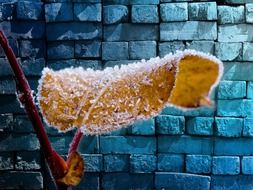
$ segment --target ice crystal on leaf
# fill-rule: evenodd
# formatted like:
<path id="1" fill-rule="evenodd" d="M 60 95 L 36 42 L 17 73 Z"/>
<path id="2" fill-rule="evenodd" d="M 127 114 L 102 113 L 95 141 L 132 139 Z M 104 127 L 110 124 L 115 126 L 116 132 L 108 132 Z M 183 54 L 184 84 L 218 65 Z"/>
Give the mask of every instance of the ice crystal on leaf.
<path id="1" fill-rule="evenodd" d="M 42 113 L 47 122 L 51 125 L 63 131 L 76 127 L 81 127 L 83 134 L 101 134 L 115 130 L 128 125 L 139 119 L 146 119 L 158 115 L 161 110 L 166 106 L 173 105 L 184 109 L 197 107 L 210 104 L 209 96 L 212 90 L 218 83 L 221 77 L 223 70 L 222 64 L 218 59 L 213 56 L 191 50 L 185 50 L 185 51 L 167 55 L 163 58 L 153 58 L 147 61 L 143 60 L 142 61 L 119 67 L 107 68 L 103 71 L 97 70 L 78 68 L 70 68 L 57 71 L 53 71 L 48 68 L 44 69 L 43 73 L 39 86 L 39 102 Z"/>

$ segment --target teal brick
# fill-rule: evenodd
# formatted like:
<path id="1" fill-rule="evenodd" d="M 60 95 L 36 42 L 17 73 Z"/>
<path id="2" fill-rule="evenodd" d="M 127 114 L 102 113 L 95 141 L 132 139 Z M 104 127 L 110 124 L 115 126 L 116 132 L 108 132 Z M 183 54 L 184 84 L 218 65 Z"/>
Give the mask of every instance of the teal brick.
<path id="1" fill-rule="evenodd" d="M 92 154 L 99 153 L 99 137 L 97 136 L 84 136 L 86 137 L 82 138 L 81 142 L 79 144 L 78 148 L 78 152 L 82 154 Z"/>
<path id="2" fill-rule="evenodd" d="M 3 95 L 13 94 L 13 96 L 16 92 L 16 84 L 14 80 L 13 79 L 11 80 L 7 79 L 4 79 L 0 80 L 0 94 Z"/>
<path id="3" fill-rule="evenodd" d="M 104 171 L 107 172 L 128 172 L 129 168 L 129 155 L 104 155 Z"/>
<path id="4" fill-rule="evenodd" d="M 48 3 L 50 4 L 45 4 L 45 18 L 46 22 L 55 22 L 68 21 L 72 21 L 73 19 L 73 12 L 72 3 Z"/>
<path id="5" fill-rule="evenodd" d="M 135 154 L 130 156 L 130 172 L 133 173 L 151 173 L 155 171 L 156 169 L 156 165 L 157 159 L 155 155 L 139 155 Z"/>
<path id="6" fill-rule="evenodd" d="M 173 107 L 167 107 L 163 109 L 162 114 L 167 115 L 185 116 L 195 117 L 196 116 L 213 116 L 214 114 L 215 108 L 213 107 L 203 107 L 194 109 L 186 110 L 181 110 L 177 108 Z"/>
<path id="7" fill-rule="evenodd" d="M 158 13 L 158 9 L 156 5 L 133 5 L 131 11 L 131 18 L 133 23 L 158 23 L 159 21 Z"/>
<path id="8" fill-rule="evenodd" d="M 72 136 L 54 136 L 50 137 L 50 140 L 53 147 L 58 153 L 62 155 L 66 155 L 68 153 L 68 149 L 70 144 L 72 140 Z"/>
<path id="9" fill-rule="evenodd" d="M 48 43 L 47 51 L 47 55 L 48 59 L 69 59 L 74 58 L 74 42 L 72 41 L 67 41 L 63 42 L 52 42 Z"/>
<path id="10" fill-rule="evenodd" d="M 216 40 L 217 38 L 217 27 L 216 22 L 212 22 L 194 21 L 188 21 L 186 22 L 182 22 L 162 23 L 160 25 L 160 40 L 163 41 L 184 40 Z"/>
<path id="11" fill-rule="evenodd" d="M 221 99 L 232 99 L 245 98 L 246 96 L 246 82 L 244 81 L 222 81 L 219 83 L 218 90 L 218 98 Z"/>
<path id="12" fill-rule="evenodd" d="M 89 57 L 93 58 L 96 57 L 100 57 L 101 55 L 101 42 L 97 41 L 79 41 L 75 42 L 75 57 L 80 58 L 84 58 Z"/>
<path id="13" fill-rule="evenodd" d="M 249 23 L 253 23 L 253 4 L 246 4 L 245 6 L 246 12 L 245 10 L 246 18 L 246 22 Z"/>
<path id="14" fill-rule="evenodd" d="M 1 152 L 0 155 L 0 171 L 3 170 L 13 170 L 14 168 L 14 154 L 11 152 Z"/>
<path id="15" fill-rule="evenodd" d="M 40 58 L 45 57 L 45 42 L 42 40 L 24 40 L 20 41 L 20 56 L 25 58 L 29 57 L 30 58 Z"/>
<path id="16" fill-rule="evenodd" d="M 128 59 L 128 43 L 126 42 L 103 42 L 102 45 L 102 59 L 105 60 L 113 60 Z M 115 53 L 116 52 L 118 53 Z"/>
<path id="17" fill-rule="evenodd" d="M 128 10 L 127 6 L 121 5 L 108 5 L 103 7 L 103 20 L 104 24 L 115 24 L 123 21 L 127 21 L 128 19 Z"/>
<path id="18" fill-rule="evenodd" d="M 182 116 L 172 116 L 164 115 L 160 115 L 156 117 L 156 121 L 157 133 L 160 134 L 161 134 L 180 135 L 184 133 L 185 129 L 185 118 Z"/>
<path id="19" fill-rule="evenodd" d="M 183 154 L 181 153 L 190 154 L 212 154 L 213 150 L 213 142 L 211 138 L 196 137 L 190 136 L 159 136 L 158 139 L 158 152 L 161 153 L 176 153 Z"/>
<path id="20" fill-rule="evenodd" d="M 100 178 L 99 173 L 93 173 L 89 172 L 91 173 L 85 173 L 85 177 L 82 177 L 81 181 L 80 182 L 76 187 L 75 185 L 75 190 L 91 189 L 98 190 L 100 189 Z"/>
<path id="21" fill-rule="evenodd" d="M 33 152 L 17 152 L 15 162 L 15 169 L 18 170 L 36 170 L 41 169 L 41 156 L 40 152 L 36 152 L 32 151 Z"/>
<path id="22" fill-rule="evenodd" d="M 215 125 L 217 136 L 228 137 L 240 137 L 242 133 L 243 125 L 243 120 L 242 118 L 222 117 L 216 117 L 215 120 Z"/>
<path id="23" fill-rule="evenodd" d="M 0 16 L 0 21 L 9 20 L 13 20 L 13 15 L 15 14 L 15 10 L 16 6 L 15 7 L 15 2 L 7 2 L 9 3 L 5 2 L 7 3 L 1 3 L 0 6 L 0 11 L 2 14 Z"/>
<path id="24" fill-rule="evenodd" d="M 183 172 L 184 170 L 184 155 L 182 154 L 158 154 L 157 161 L 157 170 L 159 171 L 176 172 Z"/>
<path id="25" fill-rule="evenodd" d="M 132 5 L 148 5 L 146 4 L 151 5 L 155 5 L 159 4 L 159 0 L 131 0 L 128 2 Z"/>
<path id="26" fill-rule="evenodd" d="M 149 59 L 153 57 L 156 57 L 156 42 L 154 41 L 131 41 L 133 42 L 129 42 L 129 53 L 130 59 Z"/>
<path id="27" fill-rule="evenodd" d="M 231 4 L 239 4 L 252 3 L 252 1 L 250 0 L 225 0 L 226 3 Z"/>
<path id="28" fill-rule="evenodd" d="M 213 158 L 212 173 L 215 175 L 235 175 L 240 173 L 240 158 L 235 156 L 214 156 Z"/>
<path id="29" fill-rule="evenodd" d="M 154 135 L 155 133 L 155 124 L 154 119 L 149 119 L 147 120 L 143 120 L 135 122 L 135 123 L 128 128 L 128 133 L 134 135 Z"/>
<path id="30" fill-rule="evenodd" d="M 184 21 L 188 20 L 188 4 L 186 3 L 165 3 L 160 5 L 160 12 L 161 18 L 163 22 L 176 21 Z"/>
<path id="31" fill-rule="evenodd" d="M 253 61 L 253 57 L 252 53 L 253 49 L 253 43 L 246 42 L 244 43 L 243 44 L 243 60 L 246 61 Z"/>
<path id="32" fill-rule="evenodd" d="M 220 59 L 223 61 L 229 61 L 242 60 L 242 43 L 216 43 L 215 46 L 215 55 Z"/>
<path id="33" fill-rule="evenodd" d="M 253 137 L 253 118 L 246 118 L 244 119 L 243 132 L 243 136 L 249 137 Z"/>
<path id="34" fill-rule="evenodd" d="M 186 124 L 187 128 L 187 133 L 191 134 L 192 135 L 212 135 L 213 133 L 213 127 L 214 119 L 211 117 L 193 117 L 195 118 L 190 118 L 188 119 Z"/>
<path id="35" fill-rule="evenodd" d="M 156 138 L 154 137 L 145 137 L 137 136 L 139 137 L 127 136 L 104 136 L 100 137 L 100 152 L 104 154 L 114 153 L 117 154 L 154 154 L 156 150 Z"/>
<path id="36" fill-rule="evenodd" d="M 202 2 L 200 3 L 189 3 L 189 19 L 192 20 L 217 20 L 217 7 L 216 2 Z"/>
<path id="37" fill-rule="evenodd" d="M 214 42 L 212 41 L 193 41 L 191 42 L 187 42 L 186 44 L 186 48 L 189 49 L 193 49 L 197 51 L 201 51 L 207 53 L 214 54 Z"/>
<path id="38" fill-rule="evenodd" d="M 103 171 L 103 156 L 100 154 L 83 154 L 81 155 L 85 163 L 85 171 L 88 172 L 99 172 Z"/>
<path id="39" fill-rule="evenodd" d="M 244 6 L 218 6 L 218 22 L 221 24 L 229 24 L 244 23 L 245 21 L 245 13 Z"/>
<path id="40" fill-rule="evenodd" d="M 43 8 L 43 4 L 40 2 L 36 2 L 22 1 L 18 1 L 17 5 L 16 6 L 16 18 L 22 20 L 37 20 L 42 19 Z"/>
<path id="41" fill-rule="evenodd" d="M 221 176 L 215 175 L 216 176 L 212 176 L 212 190 L 221 190 L 228 189 L 245 190 L 251 190 L 253 185 L 253 176 L 245 175 L 238 175 L 228 176 L 230 175 L 225 176 Z"/>
<path id="42" fill-rule="evenodd" d="M 109 67 L 113 67 L 117 65 L 118 66 L 125 65 L 135 62 L 139 61 L 137 60 L 117 60 L 119 61 L 115 60 L 117 61 L 105 61 L 104 64 L 104 68 Z"/>
<path id="43" fill-rule="evenodd" d="M 1 123 L 0 127 L 0 131 L 2 132 L 9 131 L 13 130 L 13 122 L 14 124 L 13 114 L 0 114 L 0 123 Z"/>
<path id="44" fill-rule="evenodd" d="M 164 43 L 159 43 L 159 55 L 160 57 L 164 57 L 166 55 L 170 53 L 174 53 L 179 50 L 184 50 L 185 48 L 185 46 L 183 42 L 162 42 Z"/>
<path id="45" fill-rule="evenodd" d="M 249 81 L 247 84 L 247 98 L 252 99 L 253 97 L 253 82 Z"/>
<path id="46" fill-rule="evenodd" d="M 186 172 L 189 173 L 203 174 L 207 174 L 211 173 L 212 163 L 212 157 L 209 155 L 186 155 Z"/>
<path id="47" fill-rule="evenodd" d="M 253 156 L 243 156 L 241 161 L 242 167 L 242 173 L 246 175 L 252 175 L 253 173 Z"/>
<path id="48" fill-rule="evenodd" d="M 226 62 L 222 65 L 224 65 L 224 71 L 222 79 L 225 80 L 231 80 L 236 81 L 240 80 L 245 81 L 251 81 L 253 80 L 253 76 L 251 73 L 251 72 L 253 68 L 253 64 L 249 62 L 244 62 L 242 65 L 241 62 L 230 62 L 226 63 Z"/>
<path id="49" fill-rule="evenodd" d="M 78 21 L 87 21 L 100 22 L 102 19 L 101 12 L 102 14 L 102 7 L 100 3 L 99 4 L 87 3 L 74 3 L 74 19 Z"/>

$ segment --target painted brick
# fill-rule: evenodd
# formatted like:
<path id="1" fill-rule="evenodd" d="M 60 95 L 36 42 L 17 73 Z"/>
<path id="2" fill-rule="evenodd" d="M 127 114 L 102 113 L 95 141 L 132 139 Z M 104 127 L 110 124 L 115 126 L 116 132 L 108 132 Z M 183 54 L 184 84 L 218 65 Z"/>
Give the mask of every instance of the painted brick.
<path id="1" fill-rule="evenodd" d="M 215 120 L 215 125 L 217 136 L 230 137 L 240 137 L 242 133 L 243 125 L 243 119 L 241 118 L 223 117 L 225 118 L 220 117 L 216 117 Z"/>
<path id="2" fill-rule="evenodd" d="M 160 10 L 161 18 L 163 22 L 174 21 L 184 21 L 188 20 L 188 7 L 187 3 L 165 3 L 160 5 Z"/>
<path id="3" fill-rule="evenodd" d="M 218 90 L 218 98 L 221 99 L 228 99 L 245 98 L 246 96 L 246 82 L 244 81 L 222 81 L 219 83 Z"/>
<path id="4" fill-rule="evenodd" d="M 230 25 L 219 25 L 218 28 L 218 41 L 221 42 L 238 42 L 253 41 L 253 35 L 251 32 L 253 29 L 253 25 L 247 24 L 234 24 Z"/>
<path id="5" fill-rule="evenodd" d="M 253 82 L 249 81 L 247 84 L 247 98 L 248 98 L 252 99 L 253 97 Z"/>
<path id="6" fill-rule="evenodd" d="M 178 50 L 183 50 L 185 49 L 185 45 L 181 42 L 162 42 L 164 43 L 159 43 L 159 55 L 160 57 L 164 57 L 166 55 L 170 53 L 174 53 Z"/>
<path id="7" fill-rule="evenodd" d="M 186 155 L 186 172 L 192 173 L 207 174 L 211 172 L 212 162 L 212 157 L 209 155 Z"/>
<path id="8" fill-rule="evenodd" d="M 17 152 L 15 162 L 15 169 L 20 170 L 36 170 L 41 168 L 41 163 L 40 156 L 41 158 L 40 152 L 36 152 L 32 151 L 34 152 Z"/>
<path id="9" fill-rule="evenodd" d="M 121 5 L 108 5 L 103 7 L 103 20 L 104 24 L 114 24 L 118 23 L 122 21 L 127 21 L 128 19 L 128 10 L 127 6 Z"/>
<path id="10" fill-rule="evenodd" d="M 11 47 L 13 51 L 17 58 L 19 55 L 18 41 L 15 39 L 8 39 L 9 44 Z M 5 54 L 1 46 L 0 48 L 0 57 L 5 57 Z"/>
<path id="11" fill-rule="evenodd" d="M 183 172 L 184 168 L 184 155 L 182 154 L 158 154 L 157 163 L 157 170 L 159 171 L 176 172 Z"/>
<path id="12" fill-rule="evenodd" d="M 215 46 L 215 53 L 218 58 L 224 61 L 228 61 L 241 60 L 242 58 L 242 43 L 216 43 Z"/>
<path id="13" fill-rule="evenodd" d="M 0 151 L 4 151 L 2 152 L 9 151 L 20 151 L 24 150 L 29 151 L 39 150 L 40 146 L 38 141 L 36 135 L 32 134 L 25 135 L 25 134 L 20 135 L 14 134 L 0 134 Z"/>
<path id="14" fill-rule="evenodd" d="M 131 0 L 129 1 L 131 5 L 145 5 L 149 4 L 154 5 L 159 4 L 159 0 Z"/>
<path id="15" fill-rule="evenodd" d="M 193 49 L 197 51 L 201 51 L 207 53 L 214 54 L 214 42 L 212 41 L 192 41 L 191 43 L 187 42 L 189 43 L 186 43 L 186 48 L 189 49 Z"/>
<path id="16" fill-rule="evenodd" d="M 253 74 L 252 76 L 251 72 L 253 68 L 253 64 L 249 62 L 245 62 L 242 64 L 239 62 L 232 62 L 226 63 L 226 62 L 222 65 L 224 65 L 224 73 L 222 79 L 225 80 L 242 80 L 249 81 L 253 80 Z"/>
<path id="17" fill-rule="evenodd" d="M 45 18 L 46 22 L 55 22 L 68 21 L 72 21 L 73 19 L 73 12 L 72 3 L 48 3 L 50 4 L 45 4 Z"/>
<path id="18" fill-rule="evenodd" d="M 26 58 L 26 57 L 33 58 L 41 58 L 45 56 L 45 43 L 41 40 L 22 40 L 20 43 L 20 56 Z"/>
<path id="19" fill-rule="evenodd" d="M 55 137 L 50 137 L 50 140 L 53 147 L 58 153 L 62 155 L 66 155 L 68 153 L 68 149 L 70 144 L 72 140 L 72 137 L 70 136 L 57 136 Z"/>
<path id="20" fill-rule="evenodd" d="M 225 0 L 226 3 L 233 4 L 239 4 L 252 3 L 252 1 L 250 0 Z"/>
<path id="21" fill-rule="evenodd" d="M 252 175 L 253 173 L 253 157 L 251 156 L 243 156 L 241 161 L 242 167 L 242 173 L 248 175 Z"/>
<path id="22" fill-rule="evenodd" d="M 75 57 L 81 58 L 92 57 L 100 57 L 101 55 L 101 42 L 95 41 L 76 41 L 75 44 Z"/>
<path id="23" fill-rule="evenodd" d="M 74 6 L 74 19 L 78 21 L 94 21 L 100 22 L 102 20 L 101 15 L 102 9 L 101 4 L 82 3 L 81 3 L 75 3 Z"/>
<path id="24" fill-rule="evenodd" d="M 14 2 L 11 2 L 7 3 L 1 3 L 0 6 L 0 11 L 2 14 L 0 16 L 0 21 L 8 20 L 12 20 L 13 18 L 14 13 L 15 9 L 15 4 Z"/>
<path id="25" fill-rule="evenodd" d="M 88 172 L 99 172 L 103 170 L 103 158 L 101 154 L 84 154 L 86 155 L 82 155 L 83 159 L 85 162 L 85 171 Z"/>
<path id="26" fill-rule="evenodd" d="M 0 114 L 10 113 L 17 114 L 24 113 L 24 109 L 20 107 L 20 104 L 17 99 L 15 95 L 3 95 L 5 96 L 1 96 L 0 101 L 1 108 L 0 110 Z"/>
<path id="27" fill-rule="evenodd" d="M 109 133 L 103 135 L 114 136 L 120 136 L 127 135 L 128 128 L 120 128 L 122 129 L 115 130 Z"/>
<path id="28" fill-rule="evenodd" d="M 21 66 L 21 67 L 25 75 L 32 76 L 41 76 L 42 71 L 45 66 L 45 60 L 44 58 L 32 59 L 28 59 L 30 58 L 23 60 L 22 59 Z"/>
<path id="29" fill-rule="evenodd" d="M 112 153 L 119 154 L 154 154 L 156 150 L 156 138 L 154 137 L 145 137 L 137 136 L 139 137 L 125 136 L 102 136 L 104 137 L 100 137 L 100 152 L 104 154 Z"/>
<path id="30" fill-rule="evenodd" d="M 240 173 L 240 158 L 235 156 L 214 156 L 213 158 L 212 173 L 215 175 L 235 175 Z"/>
<path id="31" fill-rule="evenodd" d="M 189 19 L 192 20 L 217 20 L 217 7 L 216 2 L 205 2 L 203 3 L 189 3 Z"/>
<path id="32" fill-rule="evenodd" d="M 41 173 L 39 172 L 32 172 L 14 171 L 4 171 L 6 172 L 1 172 L 0 179 L 1 183 L 0 184 L 0 188 L 3 189 L 43 189 L 43 177 Z"/>
<path id="33" fill-rule="evenodd" d="M 157 159 L 155 155 L 139 155 L 135 154 L 130 156 L 130 172 L 133 173 L 151 173 L 155 171 L 156 169 L 156 163 Z"/>
<path id="34" fill-rule="evenodd" d="M 246 118 L 244 119 L 243 132 L 243 136 L 249 137 L 253 137 L 253 118 Z"/>
<path id="35" fill-rule="evenodd" d="M 158 40 L 158 26 L 153 24 L 144 24 L 140 25 L 128 24 L 119 24 L 117 25 L 112 25 L 104 26 L 104 37 L 105 41 L 125 41 L 140 40 L 138 41 L 145 40 Z"/>
<path id="36" fill-rule="evenodd" d="M 118 61 L 105 61 L 104 66 L 104 68 L 109 67 L 113 67 L 117 65 L 117 66 L 126 65 L 130 63 L 134 63 L 133 62 L 138 60 L 122 60 Z"/>
<path id="37" fill-rule="evenodd" d="M 107 172 L 127 172 L 129 169 L 129 155 L 104 155 L 104 171 Z"/>
<path id="38" fill-rule="evenodd" d="M 184 40 L 216 40 L 217 38 L 216 22 L 212 22 L 194 21 L 188 21 L 186 22 L 165 23 L 160 23 L 160 40 L 163 41 Z"/>
<path id="39" fill-rule="evenodd" d="M 99 153 L 99 137 L 97 136 L 86 136 L 86 137 L 82 139 L 80 143 L 79 142 L 78 151 L 82 154 Z"/>
<path id="40" fill-rule="evenodd" d="M 213 133 L 213 127 L 214 119 L 211 117 L 193 117 L 195 118 L 190 118 L 188 119 L 186 124 L 187 128 L 187 133 L 191 134 L 192 135 L 212 135 Z"/>
<path id="41" fill-rule="evenodd" d="M 153 175 L 151 174 L 139 174 L 121 173 L 107 173 L 102 175 L 101 182 L 102 189 L 120 189 L 124 190 L 131 189 L 154 189 L 153 182 Z"/>
<path id="42" fill-rule="evenodd" d="M 16 92 L 16 84 L 14 80 L 13 79 L 11 80 L 7 79 L 3 79 L 1 80 L 0 81 L 0 94 L 2 95 L 6 94 L 4 95 L 8 94 L 6 95 L 15 94 Z"/>
<path id="43" fill-rule="evenodd" d="M 16 115 L 14 118 L 13 128 L 14 128 L 15 133 L 29 133 L 34 132 L 34 130 L 31 122 L 27 116 L 25 115 Z"/>
<path id="44" fill-rule="evenodd" d="M 76 60 L 76 65 L 79 66 L 83 67 L 84 69 L 91 68 L 95 70 L 101 70 L 102 68 L 102 61 L 96 60 L 85 60 L 79 59 L 81 60 Z"/>
<path id="45" fill-rule="evenodd" d="M 16 8 L 16 17 L 17 19 L 26 20 L 35 20 L 42 19 L 43 8 L 43 4 L 39 2 L 34 2 L 22 1 L 18 1 Z"/>
<path id="46" fill-rule="evenodd" d="M 103 42 L 102 45 L 102 59 L 105 60 L 113 60 L 124 59 L 128 59 L 128 43 L 126 42 Z M 116 52 L 118 53 L 115 53 Z"/>
<path id="47" fill-rule="evenodd" d="M 133 5 L 132 7 L 131 14 L 131 18 L 133 23 L 158 23 L 159 21 L 158 13 L 158 9 L 157 6 L 153 5 Z"/>
<path id="48" fill-rule="evenodd" d="M 241 23 L 245 22 L 245 13 L 244 6 L 218 6 L 218 22 L 221 24 L 230 24 Z"/>
<path id="49" fill-rule="evenodd" d="M 7 131 L 11 131 L 13 128 L 13 115 L 11 114 L 0 114 L 0 124 L 1 122 L 0 128 L 0 132 Z"/>
<path id="50" fill-rule="evenodd" d="M 129 42 L 129 53 L 130 59 L 148 59 L 154 57 L 156 57 L 156 42 L 154 41 L 131 41 L 133 42 Z"/>
<path id="51" fill-rule="evenodd" d="M 161 153 L 177 153 L 196 154 L 211 154 L 213 151 L 213 143 L 212 139 L 205 137 L 206 138 L 201 137 L 183 136 L 176 137 L 178 136 L 159 136 L 158 139 L 158 152 Z"/>
<path id="52" fill-rule="evenodd" d="M 155 124 L 154 119 L 150 119 L 146 120 L 141 120 L 136 122 L 128 128 L 128 133 L 134 135 L 154 135 L 155 133 Z"/>
<path id="53" fill-rule="evenodd" d="M 14 169 L 14 158 L 13 153 L 9 152 L 1 152 L 0 155 L 0 171 L 3 170 L 7 170 Z"/>
<path id="54" fill-rule="evenodd" d="M 246 13 L 246 22 L 249 23 L 253 23 L 253 4 L 246 4 L 245 7 L 246 11 L 245 15 Z"/>
<path id="55" fill-rule="evenodd" d="M 157 133 L 160 134 L 169 134 L 174 135 L 183 134 L 185 130 L 185 120 L 183 116 L 174 116 L 160 115 L 156 117 L 156 121 Z"/>
<path id="56" fill-rule="evenodd" d="M 186 110 L 181 110 L 177 108 L 173 107 L 167 107 L 162 110 L 162 114 L 168 115 L 185 116 L 195 117 L 196 116 L 213 116 L 214 114 L 215 108 L 213 107 L 205 107 L 197 108 L 192 110 L 184 111 Z"/>
<path id="57" fill-rule="evenodd" d="M 47 28 L 46 32 L 48 41 L 53 40 L 89 40 L 100 39 L 102 36 L 102 31 L 101 24 L 97 23 L 74 22 L 73 22 L 69 23 L 51 23 L 47 24 Z"/>
<path id="58" fill-rule="evenodd" d="M 246 42 L 244 43 L 243 44 L 243 60 L 246 61 L 253 61 L 252 50 L 253 52 L 253 43 L 250 43 Z"/>
<path id="59" fill-rule="evenodd" d="M 75 185 L 75 190 L 91 189 L 95 190 L 99 190 L 100 188 L 100 180 L 99 173 L 85 173 L 85 174 L 84 178 L 83 176 L 80 182 L 76 187 Z"/>
<path id="60" fill-rule="evenodd" d="M 155 175 L 155 185 L 157 190 L 161 190 L 166 189 L 166 190 L 173 189 L 177 189 L 184 190 L 191 189 L 206 190 L 210 188 L 210 183 L 211 179 L 209 176 L 205 176 L 193 174 L 178 173 L 160 172 L 156 172 Z"/>
<path id="61" fill-rule="evenodd" d="M 74 42 L 72 41 L 67 41 L 63 42 L 52 42 L 48 43 L 47 51 L 47 55 L 48 59 L 67 59 L 74 58 Z"/>

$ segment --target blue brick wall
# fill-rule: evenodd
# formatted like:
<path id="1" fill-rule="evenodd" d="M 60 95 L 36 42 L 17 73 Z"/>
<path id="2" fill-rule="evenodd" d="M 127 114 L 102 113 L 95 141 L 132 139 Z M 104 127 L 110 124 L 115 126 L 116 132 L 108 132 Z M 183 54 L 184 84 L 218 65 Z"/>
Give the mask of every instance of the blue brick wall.
<path id="1" fill-rule="evenodd" d="M 106 189 L 180 189 L 219 190 L 223 189 L 242 190 L 251 190 L 253 186 L 253 103 L 253 5 L 252 0 L 225 0 L 221 1 L 175 0 L 41 0 L 0 0 L 0 28 L 3 28 L 32 88 L 36 92 L 42 69 L 46 66 L 57 70 L 73 66 L 80 66 L 84 68 L 104 69 L 105 67 L 126 64 L 139 60 L 158 56 L 162 57 L 168 53 L 186 49 L 193 49 L 215 55 L 224 62 L 224 74 L 221 82 L 213 95 L 216 106 L 187 111 L 182 111 L 172 107 L 165 108 L 159 116 L 145 121 L 139 121 L 126 128 L 106 135 L 85 137 L 80 144 L 79 150 L 86 163 L 86 172 L 81 182 L 75 189 L 87 189 L 91 190 Z M 12 74 L 2 49 L 0 47 L 0 189 L 54 189 L 53 184 L 41 152 L 39 143 L 29 120 L 15 97 L 15 85 Z M 63 134 L 45 124 L 46 130 L 55 149 L 65 157 L 75 131 L 71 131 Z"/>

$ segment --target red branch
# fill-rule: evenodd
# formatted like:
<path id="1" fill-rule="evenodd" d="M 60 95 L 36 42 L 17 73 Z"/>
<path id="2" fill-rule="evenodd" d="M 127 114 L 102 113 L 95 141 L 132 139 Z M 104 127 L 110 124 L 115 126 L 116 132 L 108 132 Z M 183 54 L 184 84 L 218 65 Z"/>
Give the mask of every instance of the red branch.
<path id="1" fill-rule="evenodd" d="M 81 140 L 83 135 L 80 128 L 78 128 L 73 139 L 72 140 L 70 147 L 69 146 L 68 157 L 69 157 L 71 153 L 76 152 L 79 144 Z"/>

